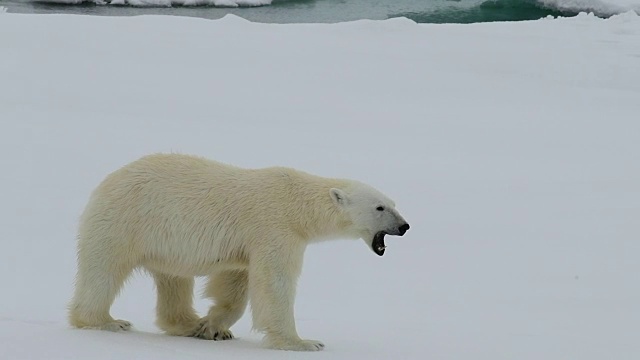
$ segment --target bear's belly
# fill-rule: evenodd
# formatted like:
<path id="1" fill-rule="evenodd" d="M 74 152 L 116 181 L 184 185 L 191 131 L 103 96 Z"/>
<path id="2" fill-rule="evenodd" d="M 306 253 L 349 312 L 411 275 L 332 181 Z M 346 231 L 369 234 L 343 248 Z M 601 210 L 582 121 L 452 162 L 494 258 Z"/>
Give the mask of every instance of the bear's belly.
<path id="1" fill-rule="evenodd" d="M 248 266 L 248 262 L 240 259 L 211 261 L 198 263 L 186 263 L 173 260 L 150 259 L 143 262 L 142 266 L 146 269 L 152 272 L 157 272 L 169 275 L 184 277 L 207 276 L 220 271 L 227 270 L 245 270 Z"/>

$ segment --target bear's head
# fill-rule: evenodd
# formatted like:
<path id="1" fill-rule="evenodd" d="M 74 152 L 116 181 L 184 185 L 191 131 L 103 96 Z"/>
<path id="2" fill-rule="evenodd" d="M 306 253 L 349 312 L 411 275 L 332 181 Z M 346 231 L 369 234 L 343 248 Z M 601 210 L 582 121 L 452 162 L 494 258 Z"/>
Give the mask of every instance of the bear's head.
<path id="1" fill-rule="evenodd" d="M 395 203 L 383 194 L 375 189 L 365 184 L 355 182 L 344 188 L 334 188 L 330 189 L 330 196 L 334 202 L 350 220 L 352 224 L 348 232 L 355 236 L 362 238 L 375 253 L 380 256 L 384 254 L 386 247 L 384 240 L 385 235 L 392 235 L 403 236 L 409 228 L 409 224 L 404 219 L 395 208 Z"/>

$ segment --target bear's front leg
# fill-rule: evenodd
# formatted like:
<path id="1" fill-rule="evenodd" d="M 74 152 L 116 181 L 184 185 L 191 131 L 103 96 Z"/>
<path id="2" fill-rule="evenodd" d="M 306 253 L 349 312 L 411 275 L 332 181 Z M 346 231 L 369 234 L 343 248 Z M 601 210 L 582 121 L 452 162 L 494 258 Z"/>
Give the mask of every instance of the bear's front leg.
<path id="1" fill-rule="evenodd" d="M 297 333 L 294 317 L 294 304 L 297 279 L 300 273 L 305 246 L 297 245 L 295 241 L 282 244 L 270 243 L 271 247 L 267 250 L 253 254 L 250 260 L 249 271 L 249 289 L 254 328 L 265 333 L 265 346 L 274 349 L 301 351 L 318 351 L 324 349 L 324 344 L 316 340 L 302 340 Z"/>

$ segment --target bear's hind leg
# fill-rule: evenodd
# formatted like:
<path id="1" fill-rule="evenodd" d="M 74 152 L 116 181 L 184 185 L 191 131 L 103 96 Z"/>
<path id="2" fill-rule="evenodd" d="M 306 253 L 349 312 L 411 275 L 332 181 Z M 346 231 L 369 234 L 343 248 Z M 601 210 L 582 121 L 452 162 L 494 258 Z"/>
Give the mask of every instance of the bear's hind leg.
<path id="1" fill-rule="evenodd" d="M 69 307 L 69 321 L 71 325 L 79 328 L 115 331 L 128 330 L 132 327 L 130 322 L 123 320 L 117 320 L 112 318 L 109 311 L 112 304 L 127 278 L 134 268 L 128 266 L 120 265 L 98 260 L 92 261 L 83 257 L 80 252 L 78 272 L 76 280 L 74 297 Z"/>
<path id="2" fill-rule="evenodd" d="M 233 339 L 233 335 L 229 328 L 238 321 L 243 314 L 246 308 L 248 300 L 247 287 L 248 289 L 248 275 L 246 270 L 227 270 L 218 272 L 210 277 L 205 292 L 206 296 L 213 299 L 216 304 L 210 308 L 207 316 L 203 317 L 200 322 L 200 327 L 194 336 L 197 337 L 210 340 L 224 340 Z"/>
<path id="3" fill-rule="evenodd" d="M 154 272 L 153 275 L 157 290 L 157 305 L 156 310 L 157 316 L 156 325 L 170 335 L 179 336 L 192 336 L 199 323 L 199 318 L 193 308 L 193 296 L 194 278 L 189 278 L 177 277 Z"/>

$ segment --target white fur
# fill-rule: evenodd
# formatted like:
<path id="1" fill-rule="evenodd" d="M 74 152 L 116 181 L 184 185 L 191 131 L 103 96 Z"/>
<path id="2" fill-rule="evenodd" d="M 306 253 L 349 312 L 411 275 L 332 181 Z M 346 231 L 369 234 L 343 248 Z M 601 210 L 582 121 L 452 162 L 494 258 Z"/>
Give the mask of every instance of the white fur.
<path id="1" fill-rule="evenodd" d="M 157 325 L 169 334 L 221 340 L 233 337 L 229 329 L 242 315 L 250 298 L 254 327 L 264 333 L 267 347 L 289 350 L 320 350 L 324 346 L 321 342 L 301 339 L 297 333 L 293 315 L 296 281 L 301 270 L 304 250 L 310 241 L 335 238 L 362 238 L 370 244 L 374 233 L 397 227 L 405 222 L 394 208 L 394 203 L 373 188 L 355 181 L 324 178 L 287 168 L 243 169 L 192 156 L 173 154 L 158 154 L 142 158 L 110 174 L 93 193 L 81 218 L 78 237 L 78 269 L 75 292 L 69 313 L 70 324 L 77 327 L 110 330 L 127 330 L 131 323 L 112 318 L 108 310 L 132 269 L 143 268 L 153 275 L 158 292 Z M 205 317 L 199 319 L 192 306 L 194 276 L 209 276 L 205 294 L 216 302 Z M 376 206 L 384 206 L 386 211 L 377 211 Z"/>

